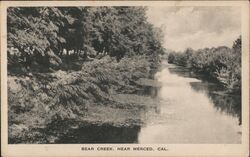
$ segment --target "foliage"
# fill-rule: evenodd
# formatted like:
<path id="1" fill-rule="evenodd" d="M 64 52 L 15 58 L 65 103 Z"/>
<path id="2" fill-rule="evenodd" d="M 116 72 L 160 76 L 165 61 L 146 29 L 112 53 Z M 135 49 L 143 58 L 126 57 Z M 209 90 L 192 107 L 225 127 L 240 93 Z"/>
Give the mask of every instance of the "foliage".
<path id="1" fill-rule="evenodd" d="M 162 39 L 162 34 L 160 29 L 155 28 L 150 24 L 147 21 L 145 13 L 146 9 L 145 7 L 103 7 L 10 7 L 7 11 L 7 22 L 8 26 L 7 30 L 9 61 L 9 68 L 21 66 L 29 70 L 32 66 L 36 69 L 40 65 L 44 68 L 56 69 L 61 67 L 63 61 L 72 61 L 72 54 L 76 58 L 83 58 L 86 60 L 88 56 L 95 57 L 99 54 L 108 55 L 119 60 L 125 56 L 132 56 L 145 54 L 149 55 L 162 53 L 163 49 L 161 45 Z M 15 49 L 16 53 L 12 50 Z"/>
<path id="2" fill-rule="evenodd" d="M 106 112 L 99 112 L 96 106 L 109 108 L 114 113 L 121 114 L 125 114 L 121 121 L 111 120 L 111 123 L 120 123 L 124 124 L 129 120 L 127 114 L 131 115 L 135 118 L 139 118 L 134 112 L 120 109 L 135 108 L 132 106 L 141 106 L 140 102 L 131 104 L 125 97 L 132 99 L 140 99 L 134 94 L 143 87 L 135 82 L 140 78 L 147 78 L 152 77 L 152 68 L 157 67 L 156 63 L 158 54 L 164 50 L 161 46 L 162 38 L 160 30 L 152 27 L 147 21 L 145 14 L 146 7 L 10 7 L 7 11 L 7 26 L 8 68 L 9 75 L 8 78 L 8 123 L 9 143 L 19 143 L 23 142 L 32 143 L 52 143 L 76 124 L 85 120 L 93 122 L 104 120 L 102 113 L 106 116 Z M 63 71 L 61 70 L 73 69 L 78 71 Z"/>
<path id="3" fill-rule="evenodd" d="M 221 82 L 232 92 L 240 92 L 241 90 L 241 37 L 239 37 L 234 43 L 232 47 L 233 48 L 230 48 L 223 46 L 215 48 L 206 48 L 195 51 L 191 49 L 187 49 L 184 53 L 170 53 L 168 57 L 168 62 L 183 66 L 185 66 L 196 72 L 198 72 L 203 73 L 211 77 L 215 78 Z"/>
<path id="4" fill-rule="evenodd" d="M 8 130 L 10 143 L 53 143 L 58 138 L 80 122 L 87 121 L 95 122 L 103 121 L 103 117 L 108 116 L 106 111 L 99 111 L 104 107 L 114 113 L 120 114 L 125 116 L 117 119 L 111 118 L 109 122 L 117 125 L 127 123 L 127 121 L 138 121 L 139 116 L 136 113 L 140 107 L 135 108 L 132 106 L 141 106 L 140 102 L 131 104 L 125 98 L 136 99 L 143 98 L 135 94 L 144 88 L 137 82 L 141 78 L 152 78 L 155 71 L 158 66 L 159 60 L 158 54 L 163 53 L 164 50 L 161 45 L 163 37 L 160 29 L 155 28 L 146 21 L 146 7 L 103 7 L 10 7 L 7 11 L 8 84 L 8 120 L 9 126 Z M 116 98 L 115 95 L 121 96 Z"/>
<path id="5" fill-rule="evenodd" d="M 100 60 L 96 59 L 90 62 L 83 64 L 81 70 L 69 72 L 59 70 L 53 73 L 34 73 L 28 76 L 23 76 L 19 77 L 13 76 L 8 76 L 8 103 L 9 143 L 20 143 L 24 142 L 31 143 L 53 143 L 54 141 L 80 122 L 89 121 L 92 123 L 103 121 L 102 117 L 109 116 L 106 111 L 99 112 L 99 108 L 107 108 L 120 115 L 124 112 L 125 117 L 120 117 L 119 121 L 108 119 L 112 125 L 126 124 L 128 120 L 131 116 L 127 118 L 125 113 L 132 114 L 131 112 L 139 112 L 137 108 L 147 107 L 146 103 L 142 106 L 141 101 L 135 101 L 146 98 L 146 96 L 138 96 L 134 93 L 142 89 L 142 85 L 135 83 L 141 78 L 150 78 L 150 64 L 156 64 L 148 62 L 148 56 L 139 56 L 131 58 L 126 57 L 117 62 L 115 58 L 106 56 Z M 140 115 L 133 114 L 133 117 L 138 119 Z M 151 98 L 147 98 L 152 102 Z M 135 122 L 135 119 L 130 122 Z M 132 99 L 133 103 L 131 104 Z"/>

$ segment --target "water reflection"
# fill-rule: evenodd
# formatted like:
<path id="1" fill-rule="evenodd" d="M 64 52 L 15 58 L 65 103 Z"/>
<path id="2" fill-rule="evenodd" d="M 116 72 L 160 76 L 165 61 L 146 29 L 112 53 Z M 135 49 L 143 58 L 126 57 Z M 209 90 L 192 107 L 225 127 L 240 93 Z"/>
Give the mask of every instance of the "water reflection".
<path id="1" fill-rule="evenodd" d="M 71 131 L 67 134 L 63 136 L 60 140 L 56 141 L 56 143 L 60 143 L 64 144 L 64 143 L 68 144 L 79 143 L 93 143 L 91 144 L 100 143 L 137 143 L 138 135 L 140 128 L 139 126 L 125 127 L 116 127 L 108 124 L 104 125 L 86 124 L 88 125 L 83 126 L 80 128 Z"/>
<path id="2" fill-rule="evenodd" d="M 237 117 L 239 122 L 239 125 L 241 125 L 241 95 L 236 95 L 228 94 L 224 91 L 220 90 L 217 89 L 215 84 L 207 84 L 203 82 L 201 83 L 192 82 L 194 83 L 190 83 L 191 86 L 194 90 L 199 91 L 205 91 L 207 95 L 212 101 L 214 106 L 218 111 L 223 112 L 234 117 Z"/>
<path id="3" fill-rule="evenodd" d="M 232 143 L 241 143 L 241 128 L 238 121 L 241 121 L 240 104 L 240 96 L 226 95 L 222 86 L 215 80 L 209 80 L 209 78 L 199 75 L 194 74 L 185 68 L 167 64 L 163 64 L 162 70 L 156 74 L 156 79 L 163 85 L 158 92 L 158 99 L 160 99 L 160 103 L 158 105 L 157 112 L 158 113 L 148 118 L 147 126 L 141 128 L 139 136 L 139 143 L 194 143 L 198 144 L 205 143 L 209 144 Z"/>
<path id="4" fill-rule="evenodd" d="M 170 72 L 171 73 L 176 74 L 183 77 L 196 78 L 200 79 L 202 81 L 200 82 L 190 82 L 191 87 L 196 91 L 199 92 L 205 92 L 208 97 L 213 101 L 213 104 L 216 109 L 221 112 L 224 112 L 239 119 L 239 125 L 241 125 L 241 97 L 240 93 L 239 95 L 228 94 L 225 89 L 220 83 L 213 79 L 201 74 L 196 74 L 192 72 L 186 68 L 178 66 L 170 66 L 169 70 Z"/>

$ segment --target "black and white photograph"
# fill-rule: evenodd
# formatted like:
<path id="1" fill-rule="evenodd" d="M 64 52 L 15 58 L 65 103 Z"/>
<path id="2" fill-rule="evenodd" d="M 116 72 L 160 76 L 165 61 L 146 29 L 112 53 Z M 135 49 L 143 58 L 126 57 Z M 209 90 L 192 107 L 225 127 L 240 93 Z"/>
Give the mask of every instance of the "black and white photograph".
<path id="1" fill-rule="evenodd" d="M 243 103 L 243 95 L 249 95 L 243 88 L 249 88 L 249 76 L 244 76 L 243 72 L 249 71 L 243 67 L 249 64 L 249 51 L 243 51 L 244 44 L 243 23 L 242 19 L 244 15 L 241 5 L 189 5 L 151 5 L 147 3 L 140 5 L 86 5 L 62 5 L 58 2 L 53 5 L 20 5 L 6 6 L 6 36 L 0 38 L 6 42 L 6 51 L 0 54 L 6 53 L 6 118 L 6 133 L 7 145 L 16 146 L 20 145 L 67 144 L 82 144 L 82 151 L 102 150 L 119 151 L 168 151 L 168 145 L 175 144 L 197 144 L 240 145 L 245 144 L 246 131 L 249 121 L 244 120 L 249 114 L 248 104 Z M 93 148 L 99 144 L 106 145 L 112 144 L 120 146 L 130 144 L 134 147 L 103 147 Z M 161 148 L 143 147 L 145 145 L 160 144 Z"/>

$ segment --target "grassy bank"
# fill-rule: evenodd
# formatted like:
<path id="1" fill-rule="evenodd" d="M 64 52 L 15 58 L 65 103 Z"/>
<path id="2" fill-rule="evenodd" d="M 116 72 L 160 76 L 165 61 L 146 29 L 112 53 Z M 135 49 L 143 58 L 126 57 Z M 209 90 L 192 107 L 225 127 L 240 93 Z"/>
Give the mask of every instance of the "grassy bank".
<path id="1" fill-rule="evenodd" d="M 72 128 L 77 128 L 87 123 L 99 125 L 108 124 L 115 126 L 129 126 L 142 125 L 145 119 L 145 111 L 156 106 L 153 97 L 154 90 L 149 90 L 154 84 L 152 79 L 157 67 L 157 62 L 151 60 L 150 57 L 143 56 L 139 56 L 131 58 L 124 58 L 117 62 L 115 58 L 106 56 L 100 60 L 96 59 L 90 62 L 84 62 L 81 66 L 81 70 L 77 71 L 64 71 L 60 70 L 55 72 L 47 73 L 27 73 L 27 75 L 15 76 L 13 73 L 8 76 L 8 117 L 9 128 L 8 130 L 10 143 L 53 143 L 64 134 L 68 132 Z"/>

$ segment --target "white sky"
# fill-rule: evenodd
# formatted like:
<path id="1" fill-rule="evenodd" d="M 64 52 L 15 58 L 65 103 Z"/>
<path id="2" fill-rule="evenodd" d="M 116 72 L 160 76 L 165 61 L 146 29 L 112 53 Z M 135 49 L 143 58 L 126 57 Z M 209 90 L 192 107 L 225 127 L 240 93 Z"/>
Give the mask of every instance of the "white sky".
<path id="1" fill-rule="evenodd" d="M 241 13 L 239 7 L 148 7 L 147 13 L 148 21 L 157 27 L 163 28 L 164 33 L 165 37 L 164 46 L 165 48 L 170 49 L 177 51 L 182 51 L 187 48 L 190 47 L 194 49 L 209 47 L 225 46 L 232 47 L 233 41 L 237 39 L 241 33 L 241 19 L 240 21 Z"/>

